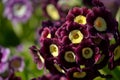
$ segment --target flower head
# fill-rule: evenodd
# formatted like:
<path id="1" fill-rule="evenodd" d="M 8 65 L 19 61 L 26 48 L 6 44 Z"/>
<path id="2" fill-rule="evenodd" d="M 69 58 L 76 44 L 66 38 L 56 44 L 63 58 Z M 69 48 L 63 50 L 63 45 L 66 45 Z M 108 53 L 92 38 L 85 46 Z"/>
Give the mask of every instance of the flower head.
<path id="1" fill-rule="evenodd" d="M 21 22 L 25 22 L 29 19 L 32 14 L 32 6 L 30 1 L 28 0 L 11 0 L 9 1 L 10 0 L 6 1 L 4 13 L 5 18 L 6 17 L 10 20 L 15 23 Z"/>

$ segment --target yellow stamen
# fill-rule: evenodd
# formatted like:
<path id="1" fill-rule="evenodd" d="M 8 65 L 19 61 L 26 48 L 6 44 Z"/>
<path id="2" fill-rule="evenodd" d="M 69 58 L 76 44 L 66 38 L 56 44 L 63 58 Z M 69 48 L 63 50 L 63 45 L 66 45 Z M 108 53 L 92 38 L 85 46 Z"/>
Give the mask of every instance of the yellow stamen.
<path id="1" fill-rule="evenodd" d="M 65 52 L 65 54 L 64 59 L 68 62 L 75 62 L 75 56 L 73 52 L 72 51 L 69 51 Z"/>
<path id="2" fill-rule="evenodd" d="M 87 47 L 85 48 L 83 48 L 82 51 L 82 56 L 86 59 L 88 59 L 92 57 L 93 55 L 93 50 L 91 48 Z"/>
<path id="3" fill-rule="evenodd" d="M 83 38 L 83 34 L 79 31 L 81 30 L 74 30 L 69 33 L 69 38 L 73 44 L 77 44 L 81 42 Z"/>
<path id="4" fill-rule="evenodd" d="M 54 57 L 57 57 L 58 55 L 58 49 L 57 45 L 53 44 L 51 44 L 49 48 L 51 53 Z"/>
<path id="5" fill-rule="evenodd" d="M 101 17 L 98 17 L 94 22 L 94 26 L 97 31 L 105 31 L 107 29 L 107 25 L 105 20 Z"/>
<path id="6" fill-rule="evenodd" d="M 78 23 L 79 24 L 84 24 L 82 25 L 86 24 L 86 17 L 82 15 L 79 15 L 74 18 L 74 22 Z"/>

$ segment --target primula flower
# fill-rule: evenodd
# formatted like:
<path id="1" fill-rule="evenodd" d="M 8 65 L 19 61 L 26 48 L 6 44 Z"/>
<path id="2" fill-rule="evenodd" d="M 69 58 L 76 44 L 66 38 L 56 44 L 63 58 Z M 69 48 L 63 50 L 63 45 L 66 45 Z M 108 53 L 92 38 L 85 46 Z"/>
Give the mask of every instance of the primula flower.
<path id="1" fill-rule="evenodd" d="M 69 11 L 67 16 L 66 19 L 66 20 L 78 23 L 79 24 L 85 25 L 87 23 L 86 18 L 87 15 L 90 11 L 91 13 L 91 10 L 85 7 L 79 8 L 80 7 L 75 7 Z"/>
<path id="2" fill-rule="evenodd" d="M 58 56 L 58 62 L 63 66 L 66 68 L 70 68 L 74 66 L 78 66 L 76 62 L 76 54 L 74 48 L 71 47 L 73 46 L 63 46 L 61 50 L 60 51 L 59 55 Z"/>
<path id="3" fill-rule="evenodd" d="M 92 13 L 91 11 L 87 16 L 87 22 L 90 27 L 90 31 L 91 35 L 96 35 L 97 33 L 101 34 L 105 34 L 106 36 L 106 33 L 110 33 L 115 34 L 115 33 L 117 30 L 118 25 L 116 21 L 112 16 L 112 15 L 106 8 L 102 7 L 95 7 L 92 9 Z"/>
<path id="4" fill-rule="evenodd" d="M 22 72 L 24 68 L 25 64 L 23 59 L 21 57 L 16 56 L 12 57 L 12 58 L 9 63 L 9 65 L 10 69 L 14 71 L 18 71 Z"/>
<path id="5" fill-rule="evenodd" d="M 40 50 L 40 54 L 41 54 L 43 58 L 48 59 L 46 58 L 57 57 L 59 54 L 60 48 L 59 44 L 60 46 L 60 42 L 55 38 L 53 39 L 45 39 L 43 42 L 43 44 Z"/>
<path id="6" fill-rule="evenodd" d="M 80 25 L 74 22 L 66 22 L 62 25 L 63 26 L 56 31 L 56 35 L 63 44 L 77 44 L 81 43 L 84 39 L 89 37 L 89 33 L 86 26 L 84 25 Z"/>
<path id="7" fill-rule="evenodd" d="M 14 23 L 22 22 L 26 22 L 30 17 L 32 14 L 32 6 L 30 1 L 28 0 L 9 0 L 7 1 L 6 1 L 4 13 L 5 18 L 6 17 Z"/>
<path id="8" fill-rule="evenodd" d="M 76 54 L 77 60 L 80 66 L 81 65 L 85 65 L 87 67 L 92 67 L 93 66 L 95 62 L 95 58 L 94 57 L 98 54 L 100 53 L 99 48 L 100 47 L 95 46 L 91 41 L 87 41 L 90 39 L 86 39 L 88 40 L 85 40 L 80 44 L 76 50 Z"/>
<path id="9" fill-rule="evenodd" d="M 23 71 L 22 70 L 24 66 L 23 61 L 21 57 L 12 57 L 11 61 L 9 58 L 10 50 L 7 48 L 3 48 L 5 47 L 0 46 L 0 55 L 3 55 L 1 56 L 0 69 L 0 79 L 3 80 L 21 80 L 21 78 L 20 77 L 16 77 L 15 74 L 15 70 L 19 71 Z M 20 67 L 21 65 L 22 63 L 22 67 Z"/>
<path id="10" fill-rule="evenodd" d="M 0 63 L 0 73 L 3 73 L 7 70 L 8 66 L 8 61 L 7 63 L 10 52 L 11 51 L 7 48 L 3 48 L 5 47 L 0 46 L 0 56 L 1 54 Z"/>

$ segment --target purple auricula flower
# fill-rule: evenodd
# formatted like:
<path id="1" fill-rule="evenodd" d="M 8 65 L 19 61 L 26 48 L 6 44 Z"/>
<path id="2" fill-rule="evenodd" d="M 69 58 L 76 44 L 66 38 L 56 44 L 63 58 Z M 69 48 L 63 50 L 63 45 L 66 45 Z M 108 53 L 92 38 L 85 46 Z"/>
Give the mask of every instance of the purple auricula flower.
<path id="1" fill-rule="evenodd" d="M 68 45 L 67 47 L 66 45 L 62 47 L 58 56 L 58 63 L 59 63 L 67 69 L 68 69 L 74 66 L 78 66 L 77 62 L 76 61 L 76 54 L 75 49 L 71 46 Z"/>
<path id="2" fill-rule="evenodd" d="M 8 61 L 7 63 L 9 55 L 10 54 L 10 50 L 7 48 L 3 48 L 5 47 L 0 46 L 0 53 L 1 57 L 0 62 L 0 73 L 4 73 L 8 68 Z"/>
<path id="3" fill-rule="evenodd" d="M 117 22 L 113 17 L 111 13 L 112 12 L 110 12 L 104 7 L 94 7 L 93 9 L 92 7 L 92 11 L 87 15 L 87 22 L 90 29 L 89 30 L 91 31 L 89 31 L 92 36 L 96 36 L 94 35 L 99 34 L 103 36 L 103 37 L 108 35 L 108 39 L 111 34 L 111 36 L 115 34 L 118 28 L 118 23 Z"/>
<path id="4" fill-rule="evenodd" d="M 59 41 L 65 45 L 71 44 L 75 44 L 76 45 L 82 42 L 84 39 L 89 37 L 89 33 L 87 28 L 86 25 L 80 25 L 74 22 L 71 22 L 67 21 L 62 25 L 63 26 L 56 31 L 56 36 L 58 37 Z"/>
<path id="5" fill-rule="evenodd" d="M 6 2 L 4 6 L 5 6 L 4 12 L 4 16 L 6 17 L 14 23 L 23 22 L 25 22 L 31 17 L 32 13 L 32 6 L 30 1 L 28 0 L 10 0 L 6 1 Z"/>
<path id="6" fill-rule="evenodd" d="M 95 62 L 95 56 L 99 54 L 100 54 L 100 52 L 99 47 L 94 45 L 91 40 L 87 39 L 85 40 L 80 44 L 79 45 L 76 50 L 76 57 L 77 61 L 80 66 L 83 65 L 86 67 L 93 67 L 93 66 Z M 99 59 L 99 58 L 98 57 L 98 59 Z"/>
<path id="7" fill-rule="evenodd" d="M 41 70 L 44 66 L 44 60 L 42 56 L 40 55 L 39 50 L 39 48 L 38 50 L 36 46 L 32 46 L 28 49 L 30 49 L 30 52 L 33 57 L 34 61 L 37 65 L 37 68 Z"/>
<path id="8" fill-rule="evenodd" d="M 91 9 L 89 9 L 85 7 L 80 8 L 78 7 L 74 7 L 73 9 L 69 10 L 67 17 L 66 15 L 66 20 L 69 21 L 71 21 L 79 24 L 84 25 L 88 22 L 86 22 L 86 17 L 89 12 L 91 12 Z"/>
<path id="9" fill-rule="evenodd" d="M 53 20 L 64 20 L 67 13 L 63 12 L 61 8 L 58 4 L 58 0 L 41 0 L 41 6 L 45 16 L 49 17 L 50 18 Z"/>
<path id="10" fill-rule="evenodd" d="M 9 68 L 14 71 L 18 71 L 22 72 L 24 70 L 25 64 L 23 58 L 16 56 L 12 57 L 12 58 L 9 62 Z"/>
<path id="11" fill-rule="evenodd" d="M 46 39 L 43 41 L 43 45 L 41 46 L 40 53 L 41 55 L 44 59 L 53 57 L 57 57 L 59 55 L 60 47 L 60 41 L 59 43 L 58 39 L 54 38 L 52 39 Z"/>

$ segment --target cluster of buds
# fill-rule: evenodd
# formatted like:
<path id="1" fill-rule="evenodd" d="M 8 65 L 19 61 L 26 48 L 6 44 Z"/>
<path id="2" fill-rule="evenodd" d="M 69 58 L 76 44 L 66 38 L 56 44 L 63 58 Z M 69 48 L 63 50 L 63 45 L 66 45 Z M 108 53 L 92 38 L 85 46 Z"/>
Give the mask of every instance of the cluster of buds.
<path id="1" fill-rule="evenodd" d="M 42 48 L 38 49 L 34 46 L 30 47 L 31 52 L 34 57 L 34 59 L 37 64 L 39 69 L 43 67 L 47 68 L 49 70 L 50 74 L 48 77 L 47 75 L 37 79 L 32 79 L 35 80 L 92 80 L 97 77 L 100 76 L 104 78 L 109 78 L 112 76 L 110 75 L 103 75 L 98 71 L 106 66 L 111 70 L 120 65 L 120 34 L 118 30 L 118 24 L 116 20 L 113 17 L 110 11 L 106 9 L 106 8 L 100 1 L 96 0 L 93 1 L 95 2 L 93 2 L 95 6 L 91 9 L 89 9 L 85 7 L 75 7 L 71 9 L 66 17 L 64 22 L 53 22 L 49 21 L 43 22 L 42 27 L 39 31 L 39 36 L 40 34 L 39 40 L 41 47 Z"/>
<path id="2" fill-rule="evenodd" d="M 17 56 L 15 56 L 10 59 L 9 60 L 10 50 L 7 48 L 5 48 L 0 46 L 0 80 L 21 80 L 21 78 L 16 76 L 15 77 L 15 72 L 19 71 L 23 71 L 24 67 L 24 62 L 22 58 Z"/>

